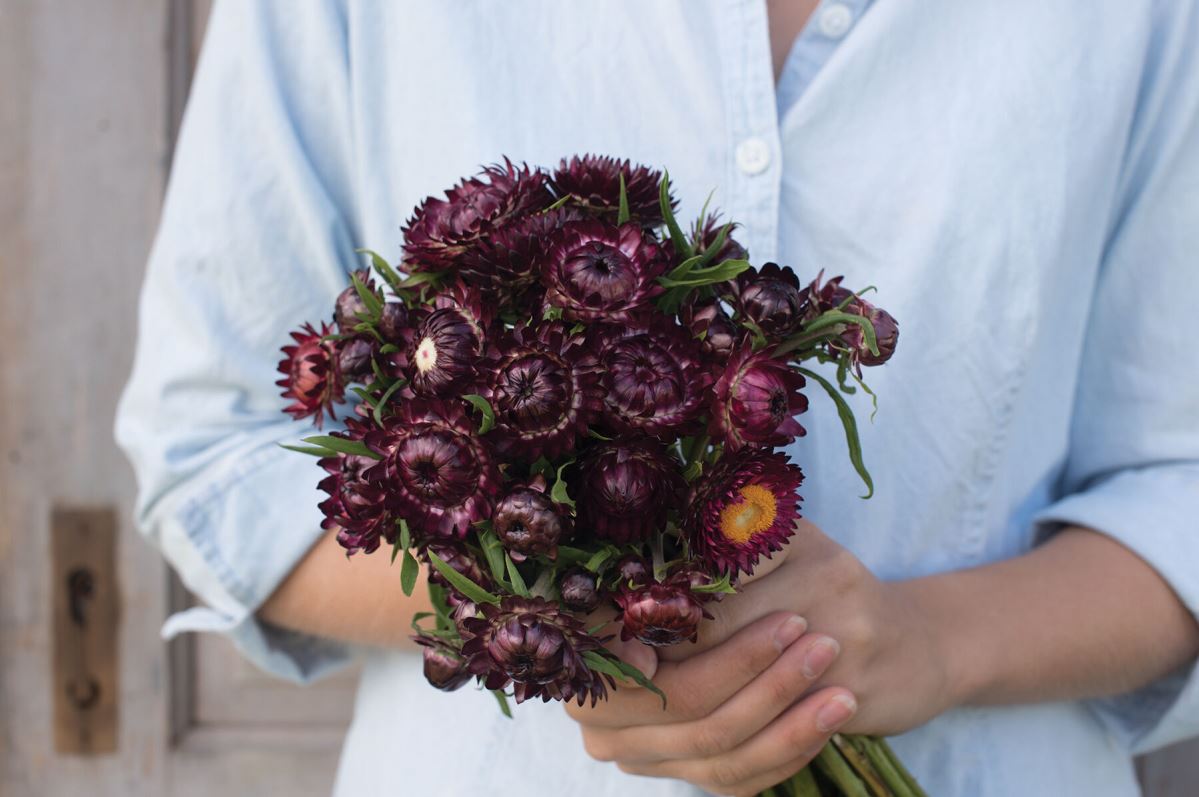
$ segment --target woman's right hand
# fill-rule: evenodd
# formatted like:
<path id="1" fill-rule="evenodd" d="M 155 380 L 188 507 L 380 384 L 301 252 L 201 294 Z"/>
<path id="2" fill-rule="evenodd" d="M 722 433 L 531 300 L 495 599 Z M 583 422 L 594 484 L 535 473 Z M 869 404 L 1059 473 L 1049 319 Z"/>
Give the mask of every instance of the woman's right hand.
<path id="1" fill-rule="evenodd" d="M 593 709 L 568 703 L 567 712 L 580 724 L 585 748 L 594 759 L 615 762 L 620 769 L 631 774 L 680 779 L 716 794 L 753 795 L 790 777 L 809 762 L 856 710 L 855 697 L 841 687 L 826 687 L 805 695 L 836 657 L 838 646 L 823 634 L 806 634 L 807 622 L 800 616 L 780 611 L 756 621 L 710 649 L 680 662 L 659 662 L 654 651 L 636 643 L 611 643 L 613 650 L 646 673 L 667 696 L 666 708 L 651 691 L 624 685 Z"/>

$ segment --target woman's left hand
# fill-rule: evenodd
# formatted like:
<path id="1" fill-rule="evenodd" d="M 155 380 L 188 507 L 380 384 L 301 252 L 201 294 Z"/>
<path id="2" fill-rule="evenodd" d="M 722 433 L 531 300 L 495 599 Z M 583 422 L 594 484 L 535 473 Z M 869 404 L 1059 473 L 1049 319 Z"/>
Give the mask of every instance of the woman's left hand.
<path id="1" fill-rule="evenodd" d="M 836 686 L 856 698 L 858 712 L 837 730 L 850 733 L 895 734 L 922 724 L 953 705 L 950 677 L 934 631 L 900 585 L 881 582 L 855 557 L 812 524 L 802 520 L 787 549 L 760 565 L 755 578 L 745 580 L 739 592 L 707 607 L 715 619 L 702 622 L 697 642 L 657 650 L 661 662 L 680 662 L 742 644 L 738 631 L 778 611 L 796 612 L 807 620 L 807 634 L 795 646 L 800 656 L 788 656 L 798 694 L 816 699 Z M 778 732 L 776 725 L 788 718 L 787 705 L 760 706 L 759 732 L 746 740 L 738 734 L 712 734 L 712 722 L 697 717 L 683 723 L 669 713 L 645 714 L 642 690 L 621 688 L 595 709 L 569 709 L 582 728 L 586 747 L 631 773 L 676 778 L 694 772 L 710 788 L 705 762 L 718 762 L 723 772 L 743 772 L 751 783 L 759 772 L 777 772 L 787 761 L 762 761 L 757 737 Z M 751 681 L 725 701 L 731 706 L 756 684 Z M 757 677 L 777 676 L 778 665 Z M 647 651 L 638 650 L 630 659 L 643 659 Z M 720 706 L 711 711 L 712 720 L 722 715 Z M 671 683 L 675 691 L 683 691 L 687 685 Z M 688 733 L 703 736 L 689 743 Z M 675 680 L 683 670 L 671 670 Z M 790 700 L 802 705 L 802 696 Z"/>

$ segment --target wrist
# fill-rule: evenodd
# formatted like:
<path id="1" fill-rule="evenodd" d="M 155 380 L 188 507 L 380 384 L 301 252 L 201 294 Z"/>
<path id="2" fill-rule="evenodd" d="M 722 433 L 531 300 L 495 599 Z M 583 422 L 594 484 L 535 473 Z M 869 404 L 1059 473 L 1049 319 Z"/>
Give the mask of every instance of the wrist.
<path id="1" fill-rule="evenodd" d="M 985 631 L 980 636 L 977 629 L 960 620 L 963 596 L 958 596 L 943 576 L 930 576 L 893 583 L 896 598 L 909 606 L 923 633 L 923 643 L 929 651 L 929 666 L 935 669 L 941 688 L 940 711 L 974 704 L 987 687 L 989 658 L 985 649 Z"/>

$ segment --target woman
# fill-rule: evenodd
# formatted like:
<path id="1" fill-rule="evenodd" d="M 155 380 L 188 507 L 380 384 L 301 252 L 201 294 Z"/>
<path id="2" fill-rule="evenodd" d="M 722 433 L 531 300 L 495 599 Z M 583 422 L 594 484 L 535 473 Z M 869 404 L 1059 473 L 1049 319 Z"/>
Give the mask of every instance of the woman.
<path id="1" fill-rule="evenodd" d="M 208 607 L 171 619 L 168 630 L 220 630 L 260 665 L 290 678 L 310 679 L 346 657 L 345 642 L 372 645 L 338 778 L 337 794 L 639 794 L 750 793 L 797 770 L 832 731 L 896 733 L 895 748 L 933 795 L 1135 795 L 1130 754 L 1199 733 L 1199 623 L 1199 360 L 1183 320 L 1199 285 L 1199 59 L 1199 11 L 1193 2 L 1067 4 L 877 0 L 764 4 L 758 0 L 473 4 L 225 2 L 214 11 L 143 296 L 141 344 L 117 429 L 139 472 L 141 525 Z M 778 259 L 813 277 L 820 268 L 875 286 L 905 331 L 898 355 L 871 375 L 883 408 L 862 439 L 879 487 L 872 501 L 857 500 L 837 421 L 827 407 L 806 417 L 809 433 L 790 453 L 805 467 L 805 523 L 774 570 L 725 602 L 697 645 L 662 660 L 636 645 L 621 648 L 673 695 L 666 713 L 633 688 L 593 711 L 527 704 L 508 722 L 482 692 L 436 693 L 422 682 L 418 658 L 400 649 L 419 599 L 404 599 L 384 556 L 344 558 L 319 528 L 313 463 L 274 445 L 296 436 L 272 384 L 273 357 L 291 325 L 324 314 L 366 245 L 398 259 L 400 223 L 423 195 L 500 154 L 542 165 L 588 150 L 669 166 L 680 195 L 693 202 L 712 188 L 756 264 Z"/>

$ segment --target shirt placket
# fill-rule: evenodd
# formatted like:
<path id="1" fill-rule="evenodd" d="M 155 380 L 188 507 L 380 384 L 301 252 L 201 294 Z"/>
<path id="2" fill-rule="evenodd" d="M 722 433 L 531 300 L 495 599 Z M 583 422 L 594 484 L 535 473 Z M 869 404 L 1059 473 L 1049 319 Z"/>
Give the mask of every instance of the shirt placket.
<path id="1" fill-rule="evenodd" d="M 723 85 L 726 114 L 726 186 L 722 203 L 729 217 L 741 225 L 738 237 L 749 249 L 756 264 L 776 259 L 778 246 L 778 214 L 781 171 L 779 131 L 770 54 L 768 20 L 764 0 L 724 0 L 723 22 L 720 33 Z"/>

